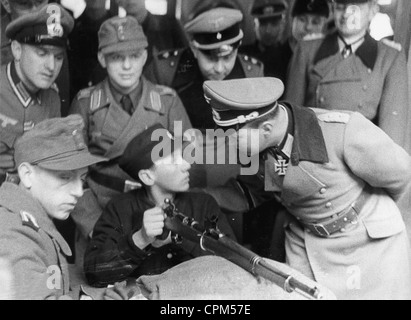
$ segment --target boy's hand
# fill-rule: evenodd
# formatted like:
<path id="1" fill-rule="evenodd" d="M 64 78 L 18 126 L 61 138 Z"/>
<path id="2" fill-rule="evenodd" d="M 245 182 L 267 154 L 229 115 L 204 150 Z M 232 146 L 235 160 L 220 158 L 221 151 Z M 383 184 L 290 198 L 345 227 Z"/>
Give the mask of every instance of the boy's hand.
<path id="1" fill-rule="evenodd" d="M 143 237 L 147 239 L 151 243 L 155 241 L 157 236 L 161 236 L 163 234 L 164 224 L 164 220 L 166 219 L 166 215 L 162 208 L 156 207 L 155 208 L 148 210 L 144 213 L 143 222 L 143 227 L 142 229 Z"/>

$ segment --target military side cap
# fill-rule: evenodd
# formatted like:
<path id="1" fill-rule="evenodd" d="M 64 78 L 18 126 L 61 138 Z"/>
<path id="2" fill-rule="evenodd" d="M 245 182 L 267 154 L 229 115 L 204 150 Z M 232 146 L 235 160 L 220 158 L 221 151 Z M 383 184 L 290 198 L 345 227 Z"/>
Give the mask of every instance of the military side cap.
<path id="1" fill-rule="evenodd" d="M 35 125 L 33 129 L 25 133 L 17 141 L 15 147 L 15 160 L 17 166 L 25 162 L 50 170 L 63 171 L 76 170 L 87 167 L 93 164 L 107 160 L 107 159 L 91 155 L 84 141 L 83 133 L 84 121 L 80 115 L 72 115 L 65 118 L 54 118 L 45 120 Z"/>
<path id="2" fill-rule="evenodd" d="M 99 43 L 99 50 L 104 54 L 106 54 L 131 50 L 138 50 L 148 48 L 148 42 L 141 25 L 140 25 L 135 17 L 127 16 L 123 18 L 119 17 L 114 17 L 107 20 L 102 24 L 98 33 Z"/>
<path id="3" fill-rule="evenodd" d="M 174 136 L 165 128 L 160 124 L 155 124 L 144 131 L 131 140 L 119 160 L 119 164 L 120 168 L 136 181 L 139 181 L 139 172 L 142 170 L 150 169 L 155 163 L 157 161 L 165 158 L 173 152 L 174 152 L 176 146 Z"/>
<path id="4" fill-rule="evenodd" d="M 284 0 L 255 0 L 252 9 L 251 13 L 255 18 L 260 19 L 265 19 L 280 18 L 286 13 L 288 6 L 287 2 Z"/>
<path id="5" fill-rule="evenodd" d="M 212 50 L 239 42 L 243 38 L 244 34 L 240 27 L 240 23 L 243 19 L 243 15 L 240 10 L 228 8 L 215 8 L 201 14 L 185 25 L 185 30 L 192 38 L 193 45 L 201 50 Z"/>
<path id="6" fill-rule="evenodd" d="M 249 78 L 220 81 L 206 81 L 203 86 L 205 98 L 211 106 L 215 123 L 221 127 L 226 127 L 233 126 L 250 122 L 262 117 L 277 108 L 278 104 L 277 100 L 281 97 L 284 92 L 284 85 L 280 79 L 267 77 L 265 78 Z"/>
<path id="7" fill-rule="evenodd" d="M 293 7 L 291 14 L 293 17 L 305 14 L 313 14 L 322 16 L 327 17 L 329 16 L 330 10 L 328 2 L 328 0 L 296 0 Z M 350 0 L 353 1 L 355 0 Z"/>
<path id="8" fill-rule="evenodd" d="M 36 45 L 52 45 L 64 47 L 67 45 L 67 38 L 74 26 L 74 18 L 61 6 L 52 2 L 41 9 L 32 13 L 24 15 L 12 21 L 6 28 L 6 36 L 12 40 L 16 40 L 21 43 Z"/>

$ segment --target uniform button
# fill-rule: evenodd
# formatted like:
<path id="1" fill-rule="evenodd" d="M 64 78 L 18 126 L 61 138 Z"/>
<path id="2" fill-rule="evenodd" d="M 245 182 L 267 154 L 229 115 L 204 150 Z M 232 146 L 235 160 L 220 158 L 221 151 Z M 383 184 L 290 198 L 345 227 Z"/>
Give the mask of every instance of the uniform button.
<path id="1" fill-rule="evenodd" d="M 326 205 L 326 208 L 331 208 L 332 207 L 332 203 L 330 202 L 329 201 Z"/>
<path id="2" fill-rule="evenodd" d="M 372 73 L 372 69 L 369 69 L 367 70 L 370 75 Z"/>
<path id="3" fill-rule="evenodd" d="M 308 233 L 311 233 L 311 230 L 310 229 L 306 229 L 307 234 Z"/>
<path id="4" fill-rule="evenodd" d="M 368 90 L 368 86 L 366 85 L 364 85 L 363 88 L 364 91 L 367 91 Z"/>
<path id="5" fill-rule="evenodd" d="M 172 253 L 168 253 L 167 256 L 168 259 L 172 259 L 173 258 L 173 254 Z"/>
<path id="6" fill-rule="evenodd" d="M 320 191 L 321 194 L 325 194 L 327 190 L 326 188 L 322 188 Z"/>
<path id="7" fill-rule="evenodd" d="M 172 67 L 176 66 L 175 65 L 175 62 L 171 62 L 170 65 Z"/>
<path id="8" fill-rule="evenodd" d="M 323 97 L 322 96 L 319 100 L 319 101 L 322 105 L 325 101 L 325 98 Z"/>
<path id="9" fill-rule="evenodd" d="M 249 65 L 247 69 L 250 71 L 252 69 L 251 65 L 250 67 Z"/>

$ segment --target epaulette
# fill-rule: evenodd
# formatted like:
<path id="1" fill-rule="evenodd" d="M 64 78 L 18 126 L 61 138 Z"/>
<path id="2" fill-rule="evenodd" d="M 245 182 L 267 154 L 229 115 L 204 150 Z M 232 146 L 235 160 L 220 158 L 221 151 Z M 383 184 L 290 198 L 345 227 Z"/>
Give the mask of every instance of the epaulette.
<path id="1" fill-rule="evenodd" d="M 23 225 L 31 228 L 37 232 L 38 232 L 40 228 L 34 216 L 31 214 L 25 211 L 20 211 L 20 215 L 22 220 L 22 223 Z"/>
<path id="2" fill-rule="evenodd" d="M 401 52 L 402 50 L 402 46 L 401 44 L 385 38 L 386 39 L 382 39 L 381 42 L 390 47 L 396 49 L 396 50 Z"/>
<path id="3" fill-rule="evenodd" d="M 320 121 L 328 123 L 342 123 L 346 124 L 349 122 L 350 118 L 350 114 L 338 112 L 328 112 L 318 115 L 317 116 L 317 117 Z"/>
<path id="4" fill-rule="evenodd" d="M 100 89 L 92 92 L 90 102 L 90 111 L 93 111 L 98 109 L 101 105 L 102 94 L 102 90 Z"/>
<path id="5" fill-rule="evenodd" d="M 59 89 L 56 83 L 53 83 L 50 87 L 50 88 L 58 93 L 59 93 Z"/>
<path id="6" fill-rule="evenodd" d="M 78 94 L 77 95 L 77 100 L 85 99 L 86 98 L 90 98 L 92 91 L 94 88 L 95 87 L 91 87 L 87 88 L 80 90 Z"/>
<path id="7" fill-rule="evenodd" d="M 156 90 L 157 88 L 160 95 L 165 95 L 176 96 L 176 91 L 170 87 L 161 85 L 156 85 Z"/>

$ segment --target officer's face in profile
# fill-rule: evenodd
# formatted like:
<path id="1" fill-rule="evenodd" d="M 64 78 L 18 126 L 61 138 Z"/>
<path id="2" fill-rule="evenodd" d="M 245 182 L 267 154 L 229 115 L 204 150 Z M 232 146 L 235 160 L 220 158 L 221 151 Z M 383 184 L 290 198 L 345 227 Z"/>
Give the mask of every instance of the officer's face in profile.
<path id="1" fill-rule="evenodd" d="M 335 24 L 341 35 L 348 38 L 354 36 L 361 35 L 365 33 L 369 27 L 371 21 L 374 17 L 378 11 L 378 6 L 372 1 L 367 3 L 361 4 L 349 4 L 347 5 L 335 3 L 333 7 L 334 16 Z"/>
<path id="2" fill-rule="evenodd" d="M 150 169 L 155 187 L 161 190 L 166 193 L 172 192 L 170 193 L 184 192 L 188 190 L 190 186 L 189 169 L 190 171 L 191 165 L 187 161 L 183 159 L 181 148 L 163 159 L 156 161 L 152 169 Z"/>
<path id="3" fill-rule="evenodd" d="M 7 0 L 5 1 L 9 3 L 10 13 L 13 20 L 26 14 L 30 13 L 43 7 L 50 1 L 46 0 Z"/>
<path id="4" fill-rule="evenodd" d="M 256 37 L 260 43 L 267 47 L 275 45 L 281 41 L 282 33 L 285 25 L 282 17 L 277 18 L 265 19 L 255 19 Z"/>
<path id="5" fill-rule="evenodd" d="M 145 64 L 147 60 L 147 50 L 129 50 L 131 51 L 118 52 L 106 55 L 99 53 L 99 60 L 101 65 L 106 68 L 112 85 L 120 92 L 124 94 L 128 94 L 138 86 L 143 70 Z"/>
<path id="6" fill-rule="evenodd" d="M 44 169 L 38 166 L 35 166 L 23 163 L 19 168 L 19 174 L 23 184 L 31 194 L 41 205 L 52 219 L 62 220 L 66 220 L 76 205 L 78 200 L 83 194 L 83 185 L 87 172 L 87 168 L 70 171 L 53 171 Z"/>
<path id="7" fill-rule="evenodd" d="M 232 71 L 234 67 L 238 53 L 238 49 L 233 50 L 229 55 L 222 56 L 210 54 L 194 48 L 193 51 L 196 58 L 198 62 L 198 65 L 203 76 L 207 80 L 216 80 L 214 81 L 224 80 Z"/>
<path id="8" fill-rule="evenodd" d="M 16 41 L 12 41 L 12 50 L 14 58 L 16 62 L 16 68 L 19 76 L 29 91 L 36 92 L 41 89 L 48 89 L 54 83 L 60 72 L 64 59 L 64 48 L 50 45 L 33 45 L 21 44 Z"/>
<path id="9" fill-rule="evenodd" d="M 323 35 L 325 31 L 326 27 L 327 19 L 323 16 L 312 14 L 303 14 L 294 17 L 292 21 L 292 34 L 295 39 L 299 41 L 313 36 Z"/>

